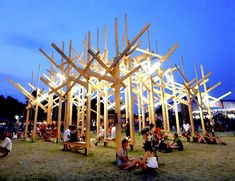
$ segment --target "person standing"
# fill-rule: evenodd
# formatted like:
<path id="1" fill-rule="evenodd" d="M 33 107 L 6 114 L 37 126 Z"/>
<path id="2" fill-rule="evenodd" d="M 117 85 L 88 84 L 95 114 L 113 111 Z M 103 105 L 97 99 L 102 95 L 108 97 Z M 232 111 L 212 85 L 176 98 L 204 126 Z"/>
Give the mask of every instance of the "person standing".
<path id="1" fill-rule="evenodd" d="M 10 153 L 12 149 L 12 142 L 10 138 L 9 137 L 9 133 L 5 133 L 3 139 L 4 137 L 4 141 L 1 143 L 0 148 L 0 153 L 3 153 L 2 157 L 1 155 L 0 158 L 2 158 L 8 155 L 9 151 Z"/>

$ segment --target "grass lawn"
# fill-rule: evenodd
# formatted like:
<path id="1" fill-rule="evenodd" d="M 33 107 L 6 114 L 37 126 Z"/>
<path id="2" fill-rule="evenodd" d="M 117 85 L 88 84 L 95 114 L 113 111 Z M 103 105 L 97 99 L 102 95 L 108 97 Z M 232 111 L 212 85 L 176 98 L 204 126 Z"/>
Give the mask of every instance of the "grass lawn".
<path id="1" fill-rule="evenodd" d="M 68 151 L 62 151 L 63 146 L 62 143 L 56 144 L 52 142 L 44 142 L 40 140 L 33 142 L 27 142 L 19 140 L 13 140 L 13 149 L 8 156 L 0 159 L 0 180 L 113 180 L 167 180 L 235 180 L 235 136 L 231 133 L 217 133 L 217 135 L 225 141 L 228 145 L 210 145 L 184 142 L 184 146 L 185 150 L 181 152 L 165 153 L 159 153 L 159 168 L 155 174 L 145 174 L 138 170 L 129 171 L 121 170 L 115 165 L 115 144 L 110 142 L 108 147 L 104 147 L 102 142 L 98 146 L 94 146 L 94 142 L 91 143 L 92 145 L 91 153 L 88 157 L 84 156 L 84 152 L 83 150 L 79 153 Z M 133 151 L 129 151 L 129 158 L 142 156 L 144 152 L 142 148 L 142 136 L 136 134 L 136 145 Z"/>

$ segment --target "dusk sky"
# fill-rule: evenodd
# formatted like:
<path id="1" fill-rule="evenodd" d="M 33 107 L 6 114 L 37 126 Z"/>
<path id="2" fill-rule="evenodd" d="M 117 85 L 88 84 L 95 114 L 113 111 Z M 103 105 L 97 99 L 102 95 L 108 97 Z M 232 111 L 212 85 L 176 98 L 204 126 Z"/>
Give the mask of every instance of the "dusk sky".
<path id="1" fill-rule="evenodd" d="M 41 73 L 45 73 L 50 66 L 49 61 L 39 52 L 38 48 L 41 48 L 51 55 L 52 50 L 51 43 L 55 43 L 59 45 L 64 41 L 67 49 L 69 44 L 69 40 L 73 39 L 73 45 L 78 52 L 83 51 L 82 41 L 89 30 L 91 33 L 92 45 L 96 46 L 96 30 L 98 27 L 101 35 L 100 40 L 103 41 L 103 28 L 106 23 L 107 30 L 107 47 L 112 52 L 114 48 L 114 18 L 118 16 L 120 37 L 122 32 L 124 32 L 124 15 L 127 14 L 128 18 L 129 39 L 132 40 L 137 34 L 147 23 L 151 23 L 150 31 L 151 45 L 151 50 L 156 51 L 156 39 L 158 43 L 159 54 L 163 55 L 178 41 L 179 47 L 170 59 L 165 65 L 166 67 L 176 64 L 180 65 L 180 57 L 183 56 L 187 78 L 190 80 L 195 77 L 194 70 L 194 61 L 198 66 L 202 64 L 206 73 L 213 72 L 208 85 L 212 86 L 218 82 L 223 83 L 210 94 L 217 98 L 227 92 L 232 91 L 231 95 L 224 99 L 235 99 L 235 5 L 235 1 L 231 0 L 220 0 L 216 1 L 208 0 L 166 0 L 162 1 L 158 0 L 96 0 L 75 0 L 71 1 L 53 0 L 13 0 L 11 1 L 0 1 L 0 59 L 1 63 L 0 70 L 0 94 L 5 96 L 9 95 L 18 99 L 24 102 L 24 97 L 19 91 L 6 81 L 6 78 L 11 78 L 16 82 L 21 82 L 29 91 L 29 87 L 25 84 L 31 81 L 31 75 L 33 70 L 36 78 L 38 65 L 41 64 Z M 179 82 L 183 83 L 180 78 Z M 145 33 L 142 37 L 146 37 Z"/>

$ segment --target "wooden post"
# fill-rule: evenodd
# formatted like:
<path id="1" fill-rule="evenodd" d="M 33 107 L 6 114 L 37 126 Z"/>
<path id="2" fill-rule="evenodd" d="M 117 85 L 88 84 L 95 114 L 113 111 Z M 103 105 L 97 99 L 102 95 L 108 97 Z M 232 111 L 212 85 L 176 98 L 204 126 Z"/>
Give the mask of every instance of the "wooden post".
<path id="1" fill-rule="evenodd" d="M 130 133 L 131 143 L 129 143 L 133 146 L 135 145 L 135 141 L 134 126 L 134 116 L 133 109 L 132 92 L 132 76 L 129 76 L 127 79 L 128 98 L 128 105 L 129 119 Z M 128 35 L 128 30 L 127 17 L 125 14 L 125 30 L 126 38 L 126 42 L 127 46 L 129 44 Z M 128 70 L 131 66 L 130 61 L 129 57 L 126 61 L 126 66 Z M 116 52 L 117 54 L 115 55 L 118 55 L 118 52 Z M 117 104 L 117 101 L 116 102 Z"/>
<path id="2" fill-rule="evenodd" d="M 120 105 L 120 83 L 116 83 L 118 84 L 115 84 L 115 106 L 116 122 L 117 122 L 116 127 L 116 152 L 118 152 L 121 147 L 121 122 Z M 117 58 L 119 54 L 118 37 L 118 20 L 119 19 L 115 18 L 115 42 L 116 56 Z M 119 81 L 120 79 L 119 71 L 120 73 L 119 61 L 118 61 L 114 67 L 113 71 L 115 76 Z"/>
<path id="3" fill-rule="evenodd" d="M 86 153 L 84 154 L 88 155 L 90 152 L 90 128 L 91 112 L 91 97 L 92 91 L 91 93 L 92 88 L 90 83 L 89 85 L 89 80 L 87 80 L 88 88 L 87 94 L 87 98 L 86 115 Z M 88 49 L 90 49 L 90 32 L 88 32 Z M 90 56 L 88 53 L 87 59 L 87 63 L 89 63 L 91 61 Z"/>
<path id="4" fill-rule="evenodd" d="M 174 101 L 174 109 L 175 113 L 176 125 L 177 133 L 180 133 L 180 127 L 179 120 L 178 109 L 177 102 L 174 98 L 173 103 Z M 176 94 L 176 91 L 174 77 L 172 70 L 170 73 L 171 74 L 171 78 L 172 88 L 173 95 L 175 98 Z"/>
<path id="5" fill-rule="evenodd" d="M 192 105 L 190 95 L 190 90 L 188 87 L 186 91 L 188 91 L 186 93 L 188 105 L 188 110 L 190 121 L 192 132 L 192 136 L 193 136 L 195 131 L 193 118 L 192 111 Z"/>
<path id="6" fill-rule="evenodd" d="M 140 96 L 141 100 L 141 105 L 142 119 L 142 127 L 143 129 L 146 125 L 145 124 L 145 112 L 144 107 L 143 92 L 143 87 L 141 82 L 140 84 L 140 94 L 141 98 Z"/>
<path id="7" fill-rule="evenodd" d="M 58 122 L 57 129 L 58 127 L 57 134 L 57 142 L 59 143 L 61 140 L 60 133 L 61 135 L 61 126 L 62 112 L 62 97 L 59 97 L 59 101 L 58 114 Z"/>
<path id="8" fill-rule="evenodd" d="M 66 118 L 65 122 L 66 128 L 69 127 L 67 126 L 72 124 L 72 103 L 71 96 L 71 92 L 70 90 L 67 94 L 66 99 L 67 97 L 66 102 Z M 72 66 L 69 64 L 68 63 L 67 72 L 66 71 L 67 75 L 70 75 L 71 73 Z M 72 44 L 72 40 L 70 40 L 69 58 L 71 59 Z M 72 85 L 72 81 L 71 80 L 67 80 L 67 88 L 68 90 L 71 86 Z"/>
<path id="9" fill-rule="evenodd" d="M 210 106 L 210 101 L 209 100 L 207 87 L 205 81 L 203 81 L 204 90 L 205 94 L 205 98 L 207 103 L 206 105 L 208 114 L 209 116 L 210 124 L 212 125 L 213 120 L 212 122 L 212 116 Z M 202 65 L 200 65 L 201 71 L 202 79 L 205 80 L 204 70 Z"/>
<path id="10" fill-rule="evenodd" d="M 48 100 L 47 115 L 47 124 L 52 124 L 52 114 L 53 108 L 52 110 L 53 99 L 53 95 L 55 94 L 51 94 L 48 96 Z M 52 71 L 52 64 L 51 66 L 50 75 L 50 79 L 53 80 L 54 76 L 53 78 Z M 53 54 L 52 57 L 53 59 Z M 50 89 L 49 90 L 50 92 Z"/>
<path id="11" fill-rule="evenodd" d="M 32 141 L 35 141 L 36 133 L 36 127 L 38 116 L 38 100 L 37 102 L 38 97 L 37 97 L 39 93 L 38 91 L 39 89 L 39 84 L 40 70 L 40 65 L 39 63 L 38 73 L 37 84 L 36 95 L 35 108 L 34 121 L 33 130 Z"/>
<path id="12" fill-rule="evenodd" d="M 103 104 L 104 102 L 104 139 L 108 138 L 107 137 L 108 129 L 108 85 L 109 84 L 105 83 L 104 88 L 104 93 L 105 95 L 103 99 L 104 99 Z"/>
<path id="13" fill-rule="evenodd" d="M 81 130 L 81 134 L 84 135 L 84 129 L 85 115 L 85 96 L 86 92 L 84 87 L 82 87 L 82 119 Z"/>
<path id="14" fill-rule="evenodd" d="M 137 95 L 138 109 L 138 116 L 139 130 L 139 135 L 141 132 L 142 128 L 141 124 L 142 126 L 141 115 L 141 105 L 140 94 L 139 91 Z M 139 83 L 137 89 L 140 89 L 140 86 Z"/>
<path id="15" fill-rule="evenodd" d="M 30 109 L 27 109 L 26 118 L 25 128 L 24 132 L 25 130 L 24 136 L 25 134 L 25 141 L 29 140 L 28 139 L 28 129 L 29 119 L 30 113 Z M 28 104 L 29 106 L 29 103 Z"/>
<path id="16" fill-rule="evenodd" d="M 100 128 L 100 94 L 98 90 L 97 93 L 97 119 L 96 117 L 97 121 L 97 136 L 99 134 Z"/>

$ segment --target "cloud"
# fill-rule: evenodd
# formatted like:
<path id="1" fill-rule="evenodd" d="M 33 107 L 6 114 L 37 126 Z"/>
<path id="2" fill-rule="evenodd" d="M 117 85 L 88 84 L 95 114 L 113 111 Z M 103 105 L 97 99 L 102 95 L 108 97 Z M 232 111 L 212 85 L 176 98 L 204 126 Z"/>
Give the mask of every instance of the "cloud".
<path id="1" fill-rule="evenodd" d="M 32 36 L 20 33 L 1 33 L 0 39 L 2 39 L 4 43 L 10 46 L 15 46 L 31 50 L 35 51 L 36 50 L 39 48 L 45 48 L 47 45 L 44 41 L 39 39 L 39 38 L 32 37 Z"/>

